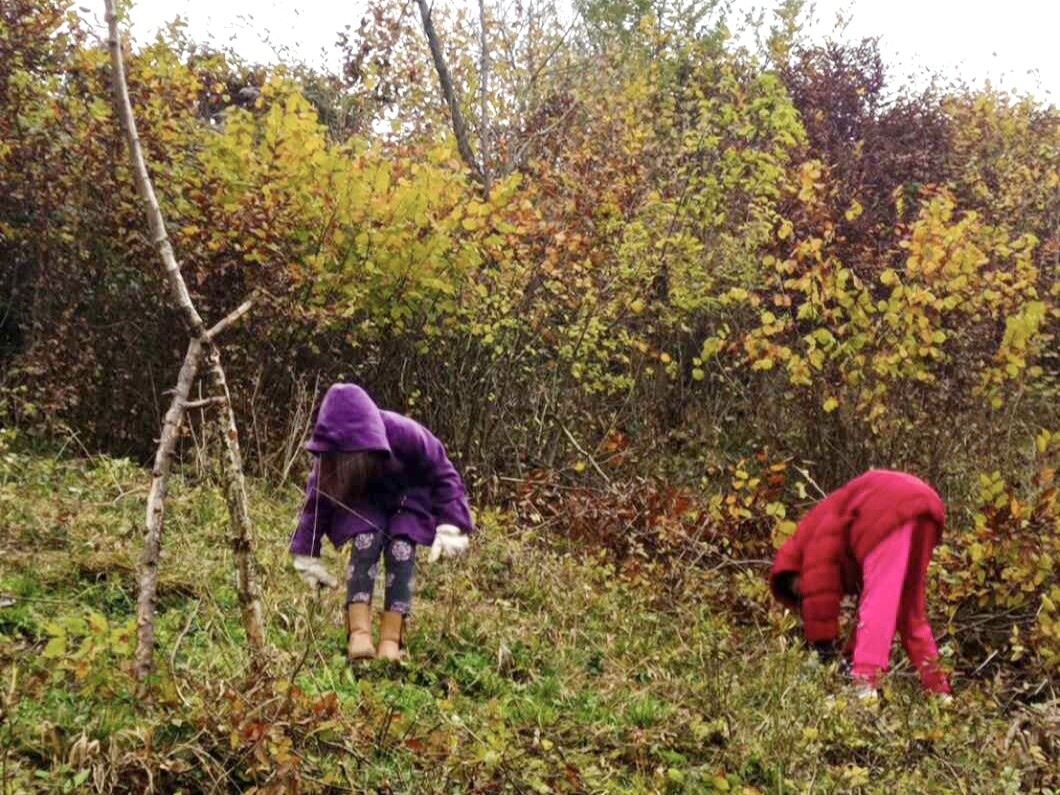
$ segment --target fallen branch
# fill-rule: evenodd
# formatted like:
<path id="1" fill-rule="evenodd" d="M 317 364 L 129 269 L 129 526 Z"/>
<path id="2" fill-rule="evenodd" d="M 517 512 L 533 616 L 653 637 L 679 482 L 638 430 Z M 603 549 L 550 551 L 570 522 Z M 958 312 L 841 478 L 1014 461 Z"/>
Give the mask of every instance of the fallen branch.
<path id="1" fill-rule="evenodd" d="M 225 374 L 220 361 L 220 354 L 216 346 L 211 346 L 206 356 L 212 383 L 223 403 L 219 416 L 221 436 L 225 447 L 224 465 L 225 495 L 229 513 L 230 527 L 229 541 L 236 565 L 236 589 L 253 666 L 257 669 L 264 665 L 265 635 L 260 593 L 257 581 L 253 527 L 249 512 L 249 501 L 247 496 L 237 427 Z"/>
<path id="2" fill-rule="evenodd" d="M 567 437 L 578 451 L 589 461 L 597 472 L 606 482 L 610 486 L 612 482 L 608 475 L 604 471 L 597 462 L 594 457 L 585 450 L 566 427 L 562 425 L 562 429 Z"/>
<path id="3" fill-rule="evenodd" d="M 108 25 L 108 44 L 113 72 L 112 79 L 116 110 L 125 132 L 137 190 L 144 204 L 153 244 L 158 254 L 175 301 L 189 330 L 193 336 L 200 338 L 204 335 L 205 327 L 192 301 L 168 236 L 161 210 L 147 168 L 129 95 L 114 0 L 104 0 L 106 21 Z"/>

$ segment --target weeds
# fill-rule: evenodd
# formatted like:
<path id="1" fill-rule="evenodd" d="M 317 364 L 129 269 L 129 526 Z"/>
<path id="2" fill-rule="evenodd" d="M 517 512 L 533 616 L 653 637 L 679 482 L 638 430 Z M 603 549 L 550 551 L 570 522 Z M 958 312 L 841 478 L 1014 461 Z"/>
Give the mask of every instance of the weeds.
<path id="1" fill-rule="evenodd" d="M 272 679 L 246 680 L 246 659 L 223 535 L 224 501 L 208 487 L 177 483 L 165 542 L 163 596 L 160 601 L 158 669 L 148 701 L 135 699 L 129 654 L 141 473 L 123 463 L 98 458 L 87 462 L 8 452 L 0 479 L 3 557 L 0 561 L 1 772 L 5 792 L 292 792 L 541 793 L 1054 792 L 1058 740 L 1056 704 L 1008 705 L 990 683 L 958 679 L 958 701 L 947 709 L 923 698 L 906 671 L 892 676 L 882 708 L 871 714 L 848 702 L 835 671 L 814 666 L 795 638 L 789 618 L 771 608 L 756 572 L 737 568 L 689 568 L 677 592 L 652 581 L 648 563 L 632 572 L 596 546 L 522 529 L 511 516 L 486 511 L 470 558 L 456 566 L 422 567 L 420 597 L 410 633 L 411 661 L 396 672 L 373 663 L 353 670 L 344 663 L 340 597 L 331 591 L 315 602 L 288 568 L 286 543 L 299 495 L 258 488 L 255 494 L 270 641 L 276 649 Z M 721 609 L 719 577 L 746 602 L 739 612 Z"/>

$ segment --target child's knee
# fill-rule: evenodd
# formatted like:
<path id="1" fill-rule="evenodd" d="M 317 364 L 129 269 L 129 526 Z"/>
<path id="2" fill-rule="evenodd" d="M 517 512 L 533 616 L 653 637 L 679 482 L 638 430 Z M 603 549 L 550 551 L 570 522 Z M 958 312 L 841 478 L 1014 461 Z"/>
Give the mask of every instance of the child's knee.
<path id="1" fill-rule="evenodd" d="M 410 568 L 414 566 L 415 558 L 415 543 L 409 540 L 402 538 L 396 538 L 389 545 L 386 551 L 387 564 L 396 568 Z"/>
<path id="2" fill-rule="evenodd" d="M 359 560 L 373 560 L 379 555 L 378 533 L 361 533 L 353 537 L 353 556 Z"/>

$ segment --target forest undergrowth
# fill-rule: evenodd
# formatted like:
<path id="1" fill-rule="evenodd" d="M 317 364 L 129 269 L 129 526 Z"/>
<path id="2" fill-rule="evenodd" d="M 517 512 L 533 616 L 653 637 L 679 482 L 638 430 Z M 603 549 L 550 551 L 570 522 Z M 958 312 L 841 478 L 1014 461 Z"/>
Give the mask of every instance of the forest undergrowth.
<path id="1" fill-rule="evenodd" d="M 160 583 L 158 671 L 142 699 L 130 674 L 144 473 L 126 460 L 20 452 L 17 444 L 5 451 L 0 476 L 0 667 L 3 677 L 2 774 L 3 792 L 593 792 L 598 793 L 1055 792 L 1059 730 L 1055 701 L 1018 699 L 995 678 L 957 669 L 955 703 L 945 706 L 922 696 L 906 663 L 896 665 L 876 712 L 852 702 L 835 668 L 817 666 L 797 638 L 794 621 L 770 605 L 761 565 L 724 557 L 685 563 L 680 580 L 660 576 L 648 557 L 588 543 L 520 518 L 526 511 L 478 510 L 481 528 L 468 559 L 421 569 L 420 594 L 409 637 L 411 660 L 395 670 L 376 663 L 353 669 L 345 663 L 340 598 L 335 591 L 312 597 L 290 569 L 285 545 L 301 496 L 252 483 L 271 653 L 270 673 L 250 676 L 231 576 L 224 501 L 209 481 L 175 483 Z M 955 641 L 943 636 L 943 653 L 953 662 Z M 343 563 L 329 550 L 327 562 L 338 571 Z"/>

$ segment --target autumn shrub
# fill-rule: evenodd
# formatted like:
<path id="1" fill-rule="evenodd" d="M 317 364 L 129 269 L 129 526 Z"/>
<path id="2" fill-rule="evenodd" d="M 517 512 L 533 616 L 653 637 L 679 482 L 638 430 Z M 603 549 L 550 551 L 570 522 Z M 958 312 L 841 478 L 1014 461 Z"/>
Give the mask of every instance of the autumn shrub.
<path id="1" fill-rule="evenodd" d="M 916 202 L 926 188 L 951 182 L 956 159 L 953 153 L 954 120 L 944 107 L 945 91 L 936 85 L 925 90 L 904 87 L 896 92 L 876 39 L 848 43 L 832 41 L 817 45 L 798 45 L 780 61 L 778 71 L 805 126 L 811 153 L 827 167 L 833 188 L 825 200 L 829 205 L 825 214 L 832 225 L 833 249 L 840 260 L 860 273 L 874 273 L 892 264 L 904 215 L 894 200 L 896 190 L 904 196 L 907 204 Z"/>
<path id="2" fill-rule="evenodd" d="M 996 471 L 980 475 L 970 524 L 957 524 L 940 552 L 938 566 L 942 584 L 940 589 L 954 627 L 965 647 L 979 652 L 969 657 L 985 659 L 992 653 L 1003 655 L 1003 661 L 1019 668 L 1037 669 L 1054 676 L 1060 661 L 1060 643 L 1056 563 L 1060 549 L 1060 538 L 1056 478 L 1058 451 L 1057 436 L 1045 430 L 1036 438 L 1026 480 Z"/>

